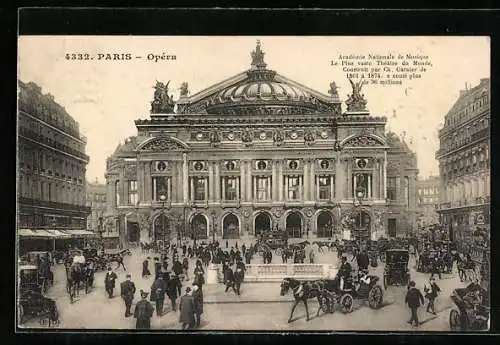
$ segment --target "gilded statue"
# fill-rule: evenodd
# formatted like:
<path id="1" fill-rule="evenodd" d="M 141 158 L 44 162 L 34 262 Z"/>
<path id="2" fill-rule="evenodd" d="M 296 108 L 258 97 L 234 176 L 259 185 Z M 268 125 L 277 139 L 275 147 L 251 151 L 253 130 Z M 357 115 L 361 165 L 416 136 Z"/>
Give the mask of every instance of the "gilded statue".
<path id="1" fill-rule="evenodd" d="M 348 111 L 367 111 L 366 106 L 367 102 L 364 98 L 364 94 L 361 94 L 361 90 L 364 83 L 362 78 L 359 82 L 355 83 L 352 79 L 349 79 L 350 82 L 352 87 L 352 92 L 353 93 L 348 96 L 348 100 L 346 102 Z"/>
<path id="2" fill-rule="evenodd" d="M 170 80 L 165 84 L 162 82 L 157 81 L 154 87 L 155 91 L 151 109 L 151 113 L 173 113 L 175 104 L 173 100 L 173 95 L 169 96 L 168 91 L 169 91 L 168 87 L 170 83 Z"/>

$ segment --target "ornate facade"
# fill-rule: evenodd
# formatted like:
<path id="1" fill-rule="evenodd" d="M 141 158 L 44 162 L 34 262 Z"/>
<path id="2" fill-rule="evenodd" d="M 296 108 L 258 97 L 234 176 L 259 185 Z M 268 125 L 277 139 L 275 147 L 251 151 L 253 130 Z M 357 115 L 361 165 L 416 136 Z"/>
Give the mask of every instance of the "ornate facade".
<path id="1" fill-rule="evenodd" d="M 93 183 L 88 182 L 86 192 L 86 205 L 91 208 L 91 212 L 87 219 L 87 230 L 95 232 L 104 232 L 103 223 L 107 205 L 106 202 L 106 198 L 107 194 L 106 189 L 106 185 L 98 182 L 97 180 Z"/>
<path id="2" fill-rule="evenodd" d="M 354 236 L 377 238 L 386 234 L 389 219 L 403 220 L 402 187 L 398 185 L 398 195 L 392 204 L 387 202 L 387 181 L 390 174 L 399 177 L 411 171 L 408 188 L 414 188 L 414 170 L 407 169 L 408 153 L 401 149 L 399 139 L 389 143 L 385 133 L 386 118 L 371 116 L 361 93 L 362 83 L 353 83 L 353 92 L 349 97 L 349 106 L 347 112 L 342 112 L 336 84 L 332 81 L 328 95 L 318 92 L 268 69 L 259 42 L 252 55 L 251 69 L 189 96 L 188 83 L 182 83 L 180 98 L 174 102 L 168 91 L 168 84 L 157 83 L 149 119 L 135 121 L 138 135 L 126 139 L 107 161 L 106 181 L 108 206 L 107 221 L 118 228 L 123 242 L 132 241 L 147 242 L 160 239 L 174 239 L 185 236 L 210 239 L 251 237 L 272 229 L 286 230 L 289 237 L 329 237 L 344 230 Z M 390 221 L 400 232 L 409 226 Z M 392 216 L 388 215 L 388 206 L 394 211 Z M 416 165 L 416 159 L 410 157 L 411 163 Z M 401 163 L 392 164 L 393 158 Z"/>
<path id="3" fill-rule="evenodd" d="M 418 197 L 418 204 L 420 211 L 418 222 L 418 226 L 421 228 L 439 223 L 439 217 L 436 211 L 438 207 L 439 201 L 440 180 L 438 176 L 431 176 L 431 177 L 417 181 Z"/>
<path id="4" fill-rule="evenodd" d="M 474 234 L 478 229 L 489 239 L 490 220 L 490 78 L 483 78 L 478 85 L 470 89 L 461 91 L 458 99 L 445 117 L 444 127 L 439 131 L 440 147 L 435 156 L 439 160 L 440 176 L 440 200 L 438 212 L 440 216 L 441 224 L 448 229 L 450 237 L 462 244 L 474 242 Z"/>
<path id="5" fill-rule="evenodd" d="M 85 154 L 86 138 L 80 135 L 77 122 L 69 116 L 63 107 L 56 103 L 50 94 L 42 94 L 41 88 L 33 82 L 27 83 L 19 82 L 18 125 L 18 184 L 17 195 L 19 207 L 18 216 L 18 227 L 33 229 L 51 228 L 66 229 L 85 229 L 87 216 L 91 210 L 85 204 L 85 175 L 89 157 Z"/>

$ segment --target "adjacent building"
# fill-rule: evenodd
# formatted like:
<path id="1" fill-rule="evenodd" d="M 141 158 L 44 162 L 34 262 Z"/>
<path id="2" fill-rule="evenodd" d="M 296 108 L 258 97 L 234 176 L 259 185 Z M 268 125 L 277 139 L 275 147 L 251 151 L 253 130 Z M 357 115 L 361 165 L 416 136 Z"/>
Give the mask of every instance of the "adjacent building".
<path id="1" fill-rule="evenodd" d="M 450 238 L 457 241 L 460 245 L 470 248 L 473 243 L 484 237 L 486 245 L 489 243 L 490 218 L 490 78 L 483 78 L 477 86 L 460 91 L 458 99 L 446 115 L 444 126 L 439 132 L 440 147 L 436 154 L 436 158 L 439 162 L 440 174 L 440 199 L 438 211 L 441 223 L 448 231 Z"/>
<path id="2" fill-rule="evenodd" d="M 18 212 L 17 224 L 19 228 L 35 230 L 40 229 L 66 229 L 70 230 L 85 229 L 87 216 L 91 209 L 85 205 L 85 175 L 89 157 L 85 154 L 86 138 L 80 134 L 78 124 L 50 94 L 43 94 L 41 88 L 33 82 L 25 83 L 19 80 L 18 115 L 18 176 L 17 190 Z"/>
<path id="3" fill-rule="evenodd" d="M 180 97 L 175 102 L 169 92 L 169 84 L 156 83 L 149 119 L 136 120 L 137 135 L 127 138 L 108 159 L 106 168 L 107 208 L 105 223 L 119 232 L 122 243 L 141 242 L 188 237 L 199 239 L 250 238 L 274 229 L 283 230 L 292 238 L 311 237 L 327 238 L 337 234 L 365 239 L 406 234 L 414 225 L 416 202 L 416 157 L 397 136 L 385 132 L 386 118 L 371 115 L 366 106 L 367 102 L 361 93 L 362 83 L 351 81 L 353 90 L 346 102 L 347 109 L 343 112 L 335 82 L 331 83 L 328 93 L 319 92 L 267 68 L 260 42 L 251 54 L 251 68 L 190 96 L 187 82 L 182 83 Z"/>
<path id="4" fill-rule="evenodd" d="M 92 210 L 87 218 L 87 230 L 99 233 L 104 231 L 103 224 L 104 219 L 104 215 L 106 211 L 106 185 L 102 183 L 99 183 L 97 179 L 94 183 L 89 182 L 87 183 L 86 196 L 86 205 Z"/>
<path id="5" fill-rule="evenodd" d="M 425 179 L 420 179 L 417 181 L 418 199 L 418 207 L 420 213 L 418 219 L 418 227 L 422 229 L 429 226 L 434 225 L 439 223 L 439 217 L 437 210 L 439 203 L 440 180 L 439 176 L 431 176 Z"/>

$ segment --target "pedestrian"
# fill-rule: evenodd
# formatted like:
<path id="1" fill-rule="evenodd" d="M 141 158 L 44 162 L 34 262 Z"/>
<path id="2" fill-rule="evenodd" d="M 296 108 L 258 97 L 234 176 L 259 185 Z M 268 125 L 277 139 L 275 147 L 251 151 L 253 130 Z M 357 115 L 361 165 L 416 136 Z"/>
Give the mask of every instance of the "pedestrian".
<path id="1" fill-rule="evenodd" d="M 197 260 L 195 268 L 193 273 L 194 275 L 193 285 L 194 284 L 196 284 L 199 288 L 201 291 L 205 282 L 204 275 L 204 270 L 202 264 L 200 260 Z"/>
<path id="2" fill-rule="evenodd" d="M 229 244 L 227 239 L 226 242 L 226 249 L 229 248 Z"/>
<path id="3" fill-rule="evenodd" d="M 203 294 L 202 290 L 197 286 L 199 285 L 193 285 L 193 294 L 194 306 L 195 324 L 198 329 L 199 325 L 200 327 L 201 315 L 203 312 Z"/>
<path id="4" fill-rule="evenodd" d="M 409 307 L 411 311 L 411 319 L 407 322 L 411 325 L 414 321 L 417 328 L 420 324 L 418 319 L 418 315 L 417 311 L 420 306 L 424 304 L 424 298 L 422 294 L 418 288 L 417 289 L 414 281 L 409 281 L 409 288 L 405 298 L 405 302 Z"/>
<path id="5" fill-rule="evenodd" d="M 194 304 L 194 299 L 191 292 L 192 291 L 190 287 L 187 287 L 184 294 L 181 298 L 179 307 L 180 315 L 179 321 L 182 325 L 182 329 L 184 330 L 188 329 L 192 329 L 195 323 L 194 314 L 195 309 Z"/>
<path id="6" fill-rule="evenodd" d="M 188 271 L 189 269 L 189 265 L 188 258 L 184 256 L 182 264 L 184 280 L 189 281 L 189 275 Z"/>
<path id="7" fill-rule="evenodd" d="M 157 277 L 161 274 L 161 270 L 162 264 L 160 262 L 158 257 L 155 257 L 154 260 L 155 276 L 155 280 L 159 278 Z"/>
<path id="8" fill-rule="evenodd" d="M 431 278 L 435 277 L 434 276 L 436 273 L 441 281 L 441 265 L 440 260 L 438 256 L 437 256 L 432 260 L 431 265 Z"/>
<path id="9" fill-rule="evenodd" d="M 189 258 L 193 258 L 194 254 L 193 249 L 190 244 L 187 249 L 188 256 Z"/>
<path id="10" fill-rule="evenodd" d="M 183 256 L 186 256 L 187 248 L 185 243 L 184 243 L 181 248 L 182 250 Z"/>
<path id="11" fill-rule="evenodd" d="M 108 294 L 109 299 L 110 298 L 113 298 L 113 291 L 115 287 L 115 281 L 117 278 L 117 276 L 115 272 L 114 273 L 111 267 L 108 267 L 108 270 L 105 277 L 105 290 Z"/>
<path id="12" fill-rule="evenodd" d="M 358 265 L 358 269 L 363 270 L 368 270 L 369 262 L 369 258 L 367 254 L 366 250 L 362 250 L 356 257 L 357 265 Z"/>
<path id="13" fill-rule="evenodd" d="M 236 240 L 235 247 L 237 250 L 238 248 L 238 243 Z"/>
<path id="14" fill-rule="evenodd" d="M 232 268 L 230 267 L 232 266 L 227 266 L 226 271 L 225 269 L 224 279 L 226 287 L 225 292 L 226 292 L 230 289 L 228 288 L 232 288 L 235 293 L 237 293 L 235 286 L 234 273 Z"/>
<path id="15" fill-rule="evenodd" d="M 154 282 L 151 287 L 151 293 L 150 300 L 156 302 L 156 312 L 159 317 L 163 315 L 163 307 L 165 295 L 165 291 L 166 287 L 162 275 L 159 275 L 157 279 Z"/>
<path id="16" fill-rule="evenodd" d="M 435 308 L 435 299 L 436 299 L 439 292 L 441 291 L 439 286 L 436 283 L 434 278 L 430 278 L 430 288 L 424 287 L 424 291 L 427 295 L 425 296 L 428 300 L 428 304 L 426 310 L 429 313 L 436 315 Z"/>
<path id="17" fill-rule="evenodd" d="M 136 329 L 151 329 L 151 323 L 150 321 L 154 310 L 150 303 L 147 299 L 148 293 L 140 290 L 141 299 L 136 305 L 134 312 L 134 318 L 136 318 Z"/>
<path id="18" fill-rule="evenodd" d="M 245 254 L 245 262 L 246 264 L 250 264 L 251 262 L 252 254 L 251 250 L 247 250 Z"/>
<path id="19" fill-rule="evenodd" d="M 242 281 L 243 283 L 245 269 L 244 264 L 240 261 L 240 262 L 235 264 L 235 268 L 233 276 L 234 284 L 233 289 L 238 296 L 240 296 L 240 290 Z"/>
<path id="20" fill-rule="evenodd" d="M 351 266 L 347 260 L 347 256 L 343 255 L 341 261 L 341 265 L 338 273 L 340 278 L 339 282 L 341 291 L 343 290 L 345 281 L 349 279 L 351 276 L 352 270 Z"/>
<path id="21" fill-rule="evenodd" d="M 315 260 L 315 254 L 314 249 L 311 248 L 309 254 L 309 258 L 310 264 L 314 264 Z"/>
<path id="22" fill-rule="evenodd" d="M 242 255 L 245 256 L 246 254 L 246 249 L 247 249 L 245 244 L 243 243 L 241 248 L 242 252 Z"/>
<path id="23" fill-rule="evenodd" d="M 149 268 L 149 263 L 150 257 L 148 257 L 143 261 L 142 266 L 142 276 L 143 278 L 147 278 L 152 275 L 151 274 Z"/>
<path id="24" fill-rule="evenodd" d="M 129 317 L 132 316 L 130 310 L 136 289 L 135 285 L 131 280 L 131 276 L 132 275 L 128 274 L 126 276 L 126 280 L 120 284 L 121 290 L 121 297 L 123 298 L 125 305 L 126 309 L 125 313 L 125 317 Z"/>
<path id="25" fill-rule="evenodd" d="M 176 312 L 177 306 L 176 301 L 178 297 L 181 293 L 182 285 L 178 277 L 178 276 L 173 273 L 172 273 L 170 277 L 170 279 L 167 284 L 167 294 L 171 302 L 172 310 Z"/>

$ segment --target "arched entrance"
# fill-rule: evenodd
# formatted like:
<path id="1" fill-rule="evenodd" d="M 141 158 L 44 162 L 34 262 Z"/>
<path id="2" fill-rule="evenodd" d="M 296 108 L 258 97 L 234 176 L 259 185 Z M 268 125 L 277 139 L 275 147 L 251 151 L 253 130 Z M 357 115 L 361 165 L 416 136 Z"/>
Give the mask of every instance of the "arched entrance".
<path id="1" fill-rule="evenodd" d="M 260 212 L 255 218 L 254 224 L 255 234 L 256 236 L 261 234 L 265 232 L 270 232 L 271 230 L 271 218 L 269 214 L 265 212 Z"/>
<path id="2" fill-rule="evenodd" d="M 355 240 L 365 241 L 370 239 L 371 223 L 371 217 L 369 213 L 363 210 L 359 210 L 355 215 L 354 220 L 354 231 L 353 235 Z"/>
<path id="3" fill-rule="evenodd" d="M 134 242 L 138 243 L 140 240 L 140 233 L 139 226 L 137 222 L 127 221 L 127 241 L 130 242 Z"/>
<path id="4" fill-rule="evenodd" d="M 167 240 L 167 242 L 170 238 L 170 227 L 169 220 L 167 216 L 163 214 L 161 214 L 155 219 L 154 224 L 154 241 L 160 241 Z"/>
<path id="5" fill-rule="evenodd" d="M 317 237 L 326 237 L 330 238 L 333 236 L 334 230 L 334 221 L 333 217 L 330 212 L 326 211 L 322 211 L 318 214 L 317 219 Z"/>
<path id="6" fill-rule="evenodd" d="M 298 238 L 302 237 L 302 218 L 299 212 L 292 212 L 287 216 L 286 221 L 286 231 L 289 238 Z"/>
<path id="7" fill-rule="evenodd" d="M 239 221 L 237 217 L 233 214 L 229 214 L 224 217 L 223 222 L 223 239 L 239 239 L 239 232 L 240 234 L 239 227 Z"/>
<path id="8" fill-rule="evenodd" d="M 207 231 L 208 227 L 207 220 L 205 216 L 201 214 L 197 214 L 192 218 L 191 223 L 191 232 L 192 238 L 201 239 L 206 239 L 208 238 Z"/>

